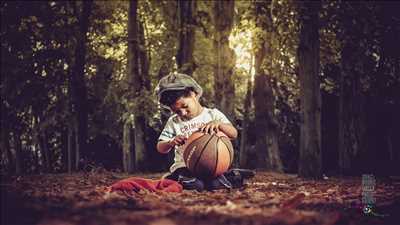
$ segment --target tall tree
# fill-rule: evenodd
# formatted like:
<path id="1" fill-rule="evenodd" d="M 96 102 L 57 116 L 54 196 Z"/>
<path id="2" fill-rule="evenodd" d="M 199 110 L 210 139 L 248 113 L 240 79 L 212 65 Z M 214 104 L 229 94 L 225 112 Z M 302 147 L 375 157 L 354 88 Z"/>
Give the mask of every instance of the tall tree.
<path id="1" fill-rule="evenodd" d="M 195 35 L 195 25 L 194 16 L 196 12 L 196 0 L 178 0 L 178 9 L 179 15 L 178 22 L 179 20 L 178 41 L 178 49 L 176 59 L 178 67 L 178 71 L 187 74 L 191 76 L 195 68 L 195 64 L 193 56 L 194 49 Z"/>
<path id="2" fill-rule="evenodd" d="M 89 19 L 92 5 L 93 1 L 83 1 L 82 11 L 78 10 L 77 15 L 78 15 L 79 27 L 77 31 L 75 52 L 74 65 L 71 75 L 71 79 L 72 101 L 76 125 L 75 134 L 76 147 L 75 150 L 75 169 L 78 170 L 79 166 L 80 159 L 82 152 L 86 148 L 88 133 L 88 112 L 87 89 L 85 81 L 86 48 L 87 42 L 87 36 L 89 25 Z M 77 6 L 76 9 L 79 9 L 80 3 L 76 2 Z"/>
<path id="3" fill-rule="evenodd" d="M 244 103 L 244 111 L 243 115 L 241 135 L 240 137 L 239 164 L 241 168 L 246 168 L 248 163 L 248 154 L 247 139 L 249 127 L 249 123 L 250 119 L 249 116 L 252 105 L 252 84 L 250 76 L 249 76 L 247 84 L 247 89 L 245 98 Z M 251 74 L 251 70 L 250 73 L 248 74 Z"/>
<path id="4" fill-rule="evenodd" d="M 132 141 L 132 133 L 131 135 L 132 127 L 132 121 L 128 119 L 126 119 L 124 123 L 123 132 L 123 147 L 122 151 L 123 151 L 122 157 L 123 171 L 129 173 L 133 172 L 134 168 L 133 148 Z"/>
<path id="5" fill-rule="evenodd" d="M 277 119 L 274 112 L 275 102 L 275 98 L 273 92 L 271 83 L 272 67 L 272 53 L 273 49 L 272 44 L 273 31 L 272 26 L 272 20 L 269 8 L 270 6 L 270 2 L 255 2 L 255 11 L 256 15 L 264 15 L 261 17 L 256 16 L 256 26 L 262 31 L 262 35 L 255 35 L 256 50 L 255 55 L 255 77 L 254 94 L 255 117 L 257 134 L 256 143 L 256 151 L 258 155 L 258 167 L 265 168 L 279 172 L 283 172 L 283 166 L 279 155 L 278 136 L 279 127 Z"/>
<path id="6" fill-rule="evenodd" d="M 214 79 L 215 101 L 217 105 L 228 117 L 232 122 L 234 119 L 234 103 L 235 93 L 233 81 L 233 77 L 235 62 L 235 55 L 233 50 L 229 46 L 229 37 L 233 28 L 234 18 L 234 0 L 228 0 L 226 1 L 215 1 L 213 7 L 213 12 L 215 32 L 214 37 L 214 45 L 216 61 L 214 71 Z"/>
<path id="7" fill-rule="evenodd" d="M 353 65 L 357 62 L 359 55 L 359 51 L 351 41 L 344 41 L 345 43 L 341 53 L 341 65 L 342 69 L 340 76 L 339 107 L 338 144 L 339 156 L 338 160 L 340 170 L 342 174 L 348 174 L 356 171 L 355 164 L 359 163 L 362 153 L 363 145 L 366 129 L 365 125 L 366 119 L 363 109 L 365 99 L 361 93 L 362 87 L 360 80 L 360 76 L 359 72 L 355 70 Z"/>
<path id="8" fill-rule="evenodd" d="M 21 137 L 21 133 L 18 128 L 13 132 L 13 146 L 15 153 L 15 173 L 17 174 L 21 174 L 23 173 L 23 169 L 22 150 Z"/>
<path id="9" fill-rule="evenodd" d="M 128 76 L 129 82 L 132 87 L 133 116 L 134 134 L 134 147 L 135 151 L 134 158 L 134 170 L 142 170 L 146 168 L 146 114 L 145 96 L 149 93 L 150 83 L 148 79 L 148 60 L 146 57 L 144 40 L 144 30 L 138 18 L 138 2 L 135 0 L 131 0 L 129 8 L 128 29 Z"/>
<path id="10" fill-rule="evenodd" d="M 322 172 L 321 137 L 321 100 L 319 74 L 320 65 L 319 52 L 319 16 L 320 2 L 314 2 L 307 1 L 298 3 L 299 17 L 299 44 L 297 52 L 298 56 L 299 64 L 300 90 L 301 110 L 300 147 L 299 170 L 299 175 L 303 177 L 322 178 Z"/>
<path id="11" fill-rule="evenodd" d="M 128 46 L 127 57 L 128 61 L 127 71 L 128 81 L 129 85 L 133 87 L 134 98 L 139 91 L 138 83 L 136 81 L 139 76 L 139 70 L 138 31 L 138 21 L 137 17 L 138 1 L 134 0 L 129 1 L 128 20 Z M 132 146 L 130 134 L 132 124 L 136 123 L 130 119 L 129 115 L 125 120 L 124 124 L 123 145 L 123 165 L 125 172 L 133 172 L 135 168 L 135 154 L 132 154 Z M 136 146 L 134 145 L 135 150 L 136 152 Z"/>

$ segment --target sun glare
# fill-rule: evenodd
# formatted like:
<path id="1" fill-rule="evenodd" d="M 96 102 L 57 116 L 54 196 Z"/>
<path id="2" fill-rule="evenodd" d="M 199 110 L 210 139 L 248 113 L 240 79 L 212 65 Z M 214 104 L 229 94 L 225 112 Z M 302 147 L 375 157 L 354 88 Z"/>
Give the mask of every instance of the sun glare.
<path id="1" fill-rule="evenodd" d="M 252 51 L 252 34 L 249 30 L 244 32 L 239 32 L 235 34 L 231 34 L 229 38 L 229 42 L 230 46 L 234 51 L 236 55 L 236 68 L 242 70 L 244 70 L 246 74 L 250 75 L 252 80 L 253 80 L 255 72 L 254 71 L 254 60 L 251 53 Z"/>

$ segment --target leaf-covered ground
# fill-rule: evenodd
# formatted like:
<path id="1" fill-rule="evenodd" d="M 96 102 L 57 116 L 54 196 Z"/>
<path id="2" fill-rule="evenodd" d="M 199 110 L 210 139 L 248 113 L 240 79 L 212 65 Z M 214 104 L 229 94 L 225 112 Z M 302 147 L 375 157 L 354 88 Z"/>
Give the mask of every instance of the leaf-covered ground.
<path id="1" fill-rule="evenodd" d="M 256 178 L 248 179 L 244 188 L 230 191 L 224 190 L 209 192 L 184 191 L 180 193 L 158 193 L 142 192 L 126 195 L 108 192 L 109 186 L 115 182 L 132 175 L 96 171 L 88 173 L 22 176 L 14 177 L 2 177 L 1 186 L 1 224 L 39 224 L 43 225 L 56 224 L 64 225 L 83 224 L 139 224 L 164 225 L 183 224 L 187 225 L 198 224 L 277 224 L 300 225 L 322 224 L 326 225 L 343 224 L 355 225 L 382 224 L 400 224 L 400 179 L 394 177 L 382 179 L 377 176 L 374 194 L 376 207 L 374 211 L 377 215 L 366 214 L 362 213 L 362 192 L 361 177 L 331 177 L 320 181 L 300 179 L 295 175 L 287 175 L 265 172 L 257 172 Z M 133 176 L 158 179 L 163 174 L 136 174 Z"/>

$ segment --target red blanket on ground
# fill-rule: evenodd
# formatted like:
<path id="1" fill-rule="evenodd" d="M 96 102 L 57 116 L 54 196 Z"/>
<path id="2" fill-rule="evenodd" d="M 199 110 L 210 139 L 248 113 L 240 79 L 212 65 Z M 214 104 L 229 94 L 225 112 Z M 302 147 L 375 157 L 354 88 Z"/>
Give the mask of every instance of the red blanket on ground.
<path id="1" fill-rule="evenodd" d="M 153 192 L 157 191 L 172 192 L 181 192 L 183 189 L 182 185 L 177 182 L 173 180 L 165 179 L 155 180 L 135 177 L 131 177 L 131 178 L 124 179 L 115 183 L 111 186 L 111 192 L 114 191 L 118 191 L 129 192 L 131 191 L 138 192 L 141 190 L 147 190 Z"/>

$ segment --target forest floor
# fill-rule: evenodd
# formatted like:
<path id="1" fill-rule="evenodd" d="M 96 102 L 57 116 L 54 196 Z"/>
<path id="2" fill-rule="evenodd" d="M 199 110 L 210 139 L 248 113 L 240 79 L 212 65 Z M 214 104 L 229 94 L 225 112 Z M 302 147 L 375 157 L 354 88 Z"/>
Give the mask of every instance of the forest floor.
<path id="1" fill-rule="evenodd" d="M 183 224 L 187 225 L 230 224 L 262 224 L 303 225 L 322 224 L 326 225 L 343 224 L 353 225 L 386 224 L 400 224 L 400 178 L 382 178 L 376 177 L 376 184 L 373 193 L 376 207 L 372 214 L 364 214 L 362 208 L 362 192 L 361 177 L 330 177 L 319 181 L 302 179 L 295 175 L 264 172 L 258 172 L 254 178 L 247 180 L 244 188 L 231 190 L 221 190 L 210 192 L 184 191 L 180 193 L 168 193 L 162 192 L 152 193 L 144 191 L 129 196 L 107 191 L 110 185 L 132 175 L 102 171 L 72 174 L 54 174 L 2 177 L 1 184 L 1 224 L 25 224 L 56 225 L 95 224 L 135 224 L 166 225 Z M 135 177 L 143 177 L 153 179 L 159 179 L 162 174 L 134 174 Z"/>

